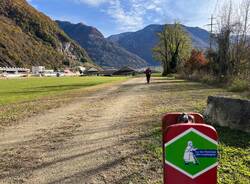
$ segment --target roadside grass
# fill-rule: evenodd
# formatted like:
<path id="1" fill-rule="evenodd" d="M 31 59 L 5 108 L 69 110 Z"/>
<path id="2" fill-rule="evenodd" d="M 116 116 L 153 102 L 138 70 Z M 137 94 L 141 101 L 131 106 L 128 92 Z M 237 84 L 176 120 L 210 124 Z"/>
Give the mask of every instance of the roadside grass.
<path id="1" fill-rule="evenodd" d="M 229 87 L 228 90 L 232 92 L 240 92 L 249 91 L 250 89 L 250 85 L 249 81 L 246 80 L 236 79 L 235 80 L 234 79 L 232 83 Z"/>
<path id="2" fill-rule="evenodd" d="M 219 127 L 215 127 L 217 130 L 220 137 L 219 148 L 219 155 L 220 153 L 218 172 L 218 184 L 245 184 L 249 182 L 250 176 L 250 135 L 246 133 L 229 129 L 230 128 Z M 151 130 L 150 139 L 152 140 L 145 142 L 141 143 L 145 150 L 156 159 L 158 159 L 162 164 L 162 146 L 161 148 L 162 140 L 162 133 L 160 128 L 156 127 Z"/>
<path id="3" fill-rule="evenodd" d="M 154 73 L 153 72 L 152 77 L 161 77 L 163 75 L 160 73 Z"/>
<path id="4" fill-rule="evenodd" d="M 101 84 L 113 82 L 120 81 L 125 79 L 125 77 L 62 77 L 58 78 L 52 77 L 54 78 L 34 78 L 18 79 L 0 80 L 0 105 L 25 101 L 30 100 L 38 99 L 40 97 L 55 95 L 61 94 L 69 91 L 86 88 L 86 87 L 95 86 Z"/>
<path id="5" fill-rule="evenodd" d="M 139 141 L 139 143 L 148 155 L 144 158 L 153 158 L 159 161 L 157 162 L 162 164 L 162 139 L 161 124 L 159 115 L 163 115 L 167 112 L 196 112 L 203 113 L 206 107 L 206 103 L 208 95 L 219 95 L 230 96 L 236 98 L 245 98 L 236 94 L 232 93 L 220 88 L 213 87 L 199 83 L 182 80 L 167 80 L 167 78 L 161 78 L 159 83 L 155 85 L 155 91 L 159 90 L 162 92 L 158 95 L 152 91 L 151 99 L 144 105 L 149 107 L 153 104 L 160 104 L 153 108 L 148 116 L 154 117 L 148 124 L 144 132 L 147 136 L 146 140 Z M 219 145 L 220 156 L 219 161 L 220 164 L 218 170 L 218 184 L 244 184 L 249 183 L 250 179 L 250 134 L 221 127 L 215 127 L 217 130 L 220 138 Z M 162 183 L 162 176 L 158 175 L 160 179 L 155 181 L 154 184 Z M 160 84 L 164 81 L 162 85 Z"/>
<path id="6" fill-rule="evenodd" d="M 20 79 L 0 80 L 0 129 L 13 124 L 17 123 L 19 121 L 50 109 L 57 108 L 70 103 L 74 101 L 78 101 L 80 97 L 97 90 L 107 85 L 110 85 L 124 81 L 128 79 L 127 77 L 64 77 L 60 78 L 34 78 Z"/>

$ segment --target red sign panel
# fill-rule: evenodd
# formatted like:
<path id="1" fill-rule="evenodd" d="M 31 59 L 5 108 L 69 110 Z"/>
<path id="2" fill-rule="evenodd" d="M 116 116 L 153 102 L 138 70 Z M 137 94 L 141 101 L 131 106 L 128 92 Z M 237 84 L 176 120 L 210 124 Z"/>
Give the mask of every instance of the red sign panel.
<path id="1" fill-rule="evenodd" d="M 182 113 L 171 113 L 164 116 L 163 121 L 163 149 L 164 171 L 164 184 L 217 184 L 217 164 L 218 166 L 217 157 L 218 156 L 217 149 L 217 141 L 218 137 L 215 129 L 211 126 L 204 124 L 203 118 L 200 114 L 190 113 L 194 117 L 194 122 L 183 123 L 183 122 L 178 123 L 178 118 Z"/>

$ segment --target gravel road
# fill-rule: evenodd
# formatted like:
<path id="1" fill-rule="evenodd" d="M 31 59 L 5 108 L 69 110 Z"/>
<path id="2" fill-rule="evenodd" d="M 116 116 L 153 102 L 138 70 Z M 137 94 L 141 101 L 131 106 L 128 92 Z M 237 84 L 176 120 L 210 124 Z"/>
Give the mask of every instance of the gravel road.
<path id="1" fill-rule="evenodd" d="M 138 157 L 143 154 L 141 150 L 133 145 L 137 139 L 141 124 L 145 121 L 144 116 L 148 109 L 143 105 L 150 93 L 152 85 L 145 85 L 145 78 L 134 78 L 121 84 L 117 84 L 78 99 L 78 101 L 60 108 L 50 110 L 45 113 L 34 116 L 4 130 L 0 136 L 0 183 L 22 183 L 39 184 L 74 183 L 84 183 L 88 184 L 101 183 L 126 183 L 129 178 L 133 176 L 135 170 L 141 167 L 141 166 L 133 162 L 133 158 Z"/>

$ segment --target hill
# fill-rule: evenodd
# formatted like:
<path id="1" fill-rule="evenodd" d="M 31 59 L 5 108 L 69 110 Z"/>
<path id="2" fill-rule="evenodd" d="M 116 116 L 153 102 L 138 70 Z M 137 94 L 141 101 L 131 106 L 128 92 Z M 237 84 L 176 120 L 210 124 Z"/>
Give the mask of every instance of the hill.
<path id="1" fill-rule="evenodd" d="M 102 66 L 114 67 L 119 68 L 125 66 L 129 66 L 135 68 L 139 68 L 147 66 L 147 62 L 142 59 L 136 55 L 128 51 L 114 43 L 105 39 L 101 32 L 95 28 L 84 24 L 83 23 L 73 24 L 69 22 L 61 21 L 56 21 L 62 30 L 63 29 L 68 35 L 70 37 L 78 43 L 84 48 L 85 48 L 92 60 L 99 65 Z"/>
<path id="2" fill-rule="evenodd" d="M 86 51 L 79 46 L 66 35 L 58 26 L 55 22 L 45 15 L 39 12 L 28 4 L 25 0 L 1 0 L 0 3 L 0 66 L 25 67 L 29 67 L 33 65 L 44 65 L 53 68 L 58 68 L 69 65 L 78 65 L 81 63 L 92 63 Z"/>
<path id="3" fill-rule="evenodd" d="M 152 56 L 152 49 L 156 44 L 158 41 L 157 33 L 162 31 L 164 27 L 164 25 L 160 25 L 154 24 L 156 25 L 150 25 L 141 30 L 134 32 L 128 32 L 110 36 L 108 39 L 109 40 L 113 42 L 118 44 L 126 49 L 131 52 L 138 55 L 149 63 L 149 65 L 159 65 L 159 62 L 155 61 Z M 209 42 L 209 34 L 206 30 L 196 27 L 188 27 L 183 25 L 183 27 L 191 37 L 193 44 L 195 48 L 203 49 L 209 47 L 208 40 Z"/>

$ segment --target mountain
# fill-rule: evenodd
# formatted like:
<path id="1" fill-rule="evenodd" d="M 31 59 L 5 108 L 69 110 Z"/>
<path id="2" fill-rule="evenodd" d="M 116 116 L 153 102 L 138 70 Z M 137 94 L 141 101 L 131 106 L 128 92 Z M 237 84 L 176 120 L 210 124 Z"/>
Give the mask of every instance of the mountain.
<path id="1" fill-rule="evenodd" d="M 67 36 L 58 26 L 55 22 L 45 15 L 39 12 L 31 6 L 24 0 L 1 0 L 0 3 L 0 66 L 23 67 L 30 67 L 33 65 L 43 65 L 55 69 L 70 65 L 78 65 L 83 63 L 91 65 L 91 60 L 85 50 L 83 49 Z"/>
<path id="2" fill-rule="evenodd" d="M 131 52 L 139 56 L 148 62 L 148 64 L 153 66 L 158 65 L 159 65 L 159 62 L 158 62 L 153 59 L 152 52 L 152 48 L 157 44 L 158 40 L 158 38 L 157 33 L 161 32 L 163 30 L 164 26 L 165 25 L 160 25 L 154 24 L 156 25 L 150 25 L 141 30 L 134 32 L 128 32 L 115 35 L 113 35 L 107 38 L 108 40 L 118 44 L 126 49 Z M 209 46 L 208 41 L 209 43 L 209 34 L 207 31 L 197 27 L 191 27 L 183 26 L 183 27 L 191 37 L 193 43 L 193 47 L 201 49 L 208 48 Z"/>
<path id="3" fill-rule="evenodd" d="M 84 25 L 83 23 L 73 24 L 69 22 L 61 21 L 57 21 L 60 28 L 64 30 L 67 34 L 84 48 L 85 48 L 92 60 L 96 63 L 101 66 L 114 67 L 119 68 L 125 66 L 127 66 L 135 68 L 139 68 L 147 66 L 147 62 L 142 59 L 136 55 L 128 51 L 114 43 L 105 39 L 101 32 L 95 28 L 90 26 Z"/>

